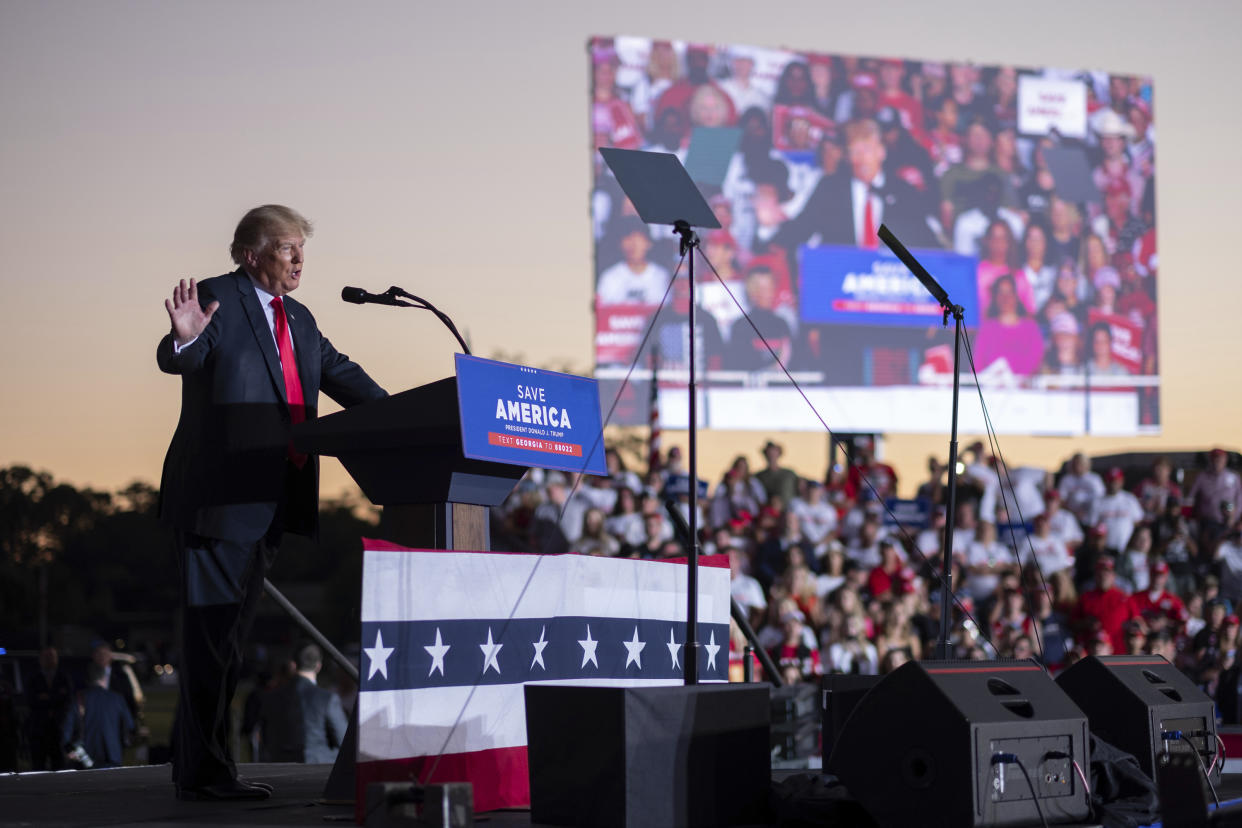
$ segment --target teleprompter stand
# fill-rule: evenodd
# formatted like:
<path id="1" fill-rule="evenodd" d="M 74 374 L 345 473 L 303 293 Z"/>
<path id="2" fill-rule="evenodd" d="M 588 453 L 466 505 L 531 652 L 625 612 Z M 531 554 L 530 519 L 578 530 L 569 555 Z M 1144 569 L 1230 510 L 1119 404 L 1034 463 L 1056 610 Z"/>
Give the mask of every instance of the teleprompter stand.
<path id="1" fill-rule="evenodd" d="M 696 341 L 695 253 L 700 242 L 695 227 L 715 229 L 721 225 L 677 157 L 671 154 L 604 148 L 599 151 L 645 223 L 671 225 L 680 240 L 680 254 L 688 259 L 689 298 L 688 471 L 690 479 L 689 524 L 690 545 L 688 557 L 686 663 L 684 677 L 686 685 L 698 684 L 697 603 L 698 599 L 697 454 L 697 378 L 695 349 Z"/>
<path id="2" fill-rule="evenodd" d="M 686 653 L 683 686 L 614 688 L 526 685 L 527 732 L 533 821 L 545 824 L 601 826 L 698 826 L 754 823 L 762 816 L 770 783 L 770 726 L 769 687 L 765 684 L 699 684 L 697 486 L 697 415 L 694 254 L 699 242 L 695 229 L 721 227 L 676 155 L 606 148 L 599 150 L 645 223 L 670 225 L 680 238 L 682 255 L 689 257 L 689 470 L 690 483 Z"/>

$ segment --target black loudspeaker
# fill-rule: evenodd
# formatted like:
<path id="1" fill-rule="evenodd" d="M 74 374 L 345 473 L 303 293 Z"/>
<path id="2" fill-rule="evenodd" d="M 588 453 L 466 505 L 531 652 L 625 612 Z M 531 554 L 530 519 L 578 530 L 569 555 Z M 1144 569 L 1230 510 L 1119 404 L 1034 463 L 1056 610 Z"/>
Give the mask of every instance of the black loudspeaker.
<path id="1" fill-rule="evenodd" d="M 881 680 L 881 676 L 871 675 L 827 674 L 822 677 L 820 698 L 821 714 L 821 755 L 825 768 L 837 738 L 860 700 Z"/>
<path id="2" fill-rule="evenodd" d="M 1185 753 L 1194 762 L 1194 752 L 1198 752 L 1204 770 L 1211 768 L 1217 753 L 1215 710 L 1213 701 L 1182 673 L 1161 656 L 1087 656 L 1058 675 L 1056 682 L 1087 715 L 1092 734 L 1135 756 L 1146 774 L 1155 781 L 1160 766 L 1172 754 Z M 1219 783 L 1223 762 L 1217 762 L 1211 772 L 1212 785 Z"/>
<path id="3" fill-rule="evenodd" d="M 1048 823 L 1084 821 L 1089 811 L 1089 794 L 1073 767 L 1088 768 L 1089 747 L 1086 717 L 1037 664 L 1032 661 L 910 661 L 879 681 L 858 703 L 837 737 L 826 766 L 883 828 L 959 828 L 1039 824 L 1035 796 Z"/>
<path id="4" fill-rule="evenodd" d="M 538 824 L 637 828 L 752 824 L 766 822 L 771 774 L 769 747 L 770 709 L 768 684 L 717 684 L 711 685 L 624 688 L 540 685 L 526 685 L 525 694 L 532 822 Z"/>

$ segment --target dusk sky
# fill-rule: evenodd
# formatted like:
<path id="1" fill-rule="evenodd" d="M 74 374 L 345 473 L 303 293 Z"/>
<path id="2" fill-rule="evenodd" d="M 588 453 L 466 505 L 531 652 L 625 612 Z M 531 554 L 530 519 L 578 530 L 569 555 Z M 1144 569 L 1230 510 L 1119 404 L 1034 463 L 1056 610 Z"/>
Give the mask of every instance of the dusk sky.
<path id="1" fill-rule="evenodd" d="M 1227 2 L 904 2 L 453 2 L 211 2 L 0 0 L 0 240 L 1 464 L 26 463 L 74 484 L 113 489 L 139 478 L 155 484 L 179 408 L 179 382 L 155 368 L 155 345 L 169 327 L 162 302 L 179 278 L 212 276 L 232 270 L 226 249 L 239 216 L 257 203 L 286 203 L 316 223 L 298 297 L 312 308 L 323 331 L 392 392 L 451 374 L 455 342 L 429 313 L 341 303 L 344 284 L 379 291 L 394 283 L 433 301 L 456 320 L 479 356 L 505 355 L 539 365 L 592 369 L 589 82 L 588 37 L 620 34 L 919 59 L 1098 69 L 1155 78 L 1164 434 L 1124 440 L 1001 437 L 1009 462 L 1053 466 L 1079 446 L 1090 453 L 1238 445 L 1236 421 L 1242 406 L 1236 363 L 1242 348 L 1236 255 L 1242 163 L 1237 78 L 1242 77 L 1242 4 Z M 891 436 L 885 450 L 912 491 L 927 453 L 946 453 L 948 422 L 928 424 L 928 435 Z M 766 432 L 702 434 L 702 475 L 715 481 L 729 456 L 747 452 L 755 462 Z M 790 464 L 806 475 L 822 476 L 827 439 L 821 434 L 781 434 Z M 324 494 L 336 494 L 349 480 L 335 461 L 324 464 Z"/>

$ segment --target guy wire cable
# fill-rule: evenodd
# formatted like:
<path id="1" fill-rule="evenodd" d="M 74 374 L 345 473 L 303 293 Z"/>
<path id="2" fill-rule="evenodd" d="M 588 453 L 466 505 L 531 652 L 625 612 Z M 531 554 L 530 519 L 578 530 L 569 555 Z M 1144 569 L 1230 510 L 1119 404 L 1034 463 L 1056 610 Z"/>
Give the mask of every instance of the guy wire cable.
<path id="1" fill-rule="evenodd" d="M 644 350 L 661 310 L 665 305 L 685 259 L 684 254 L 667 286 L 658 308 L 653 314 L 625 377 L 589 451 L 584 452 L 584 463 L 575 480 L 572 489 L 561 507 L 557 520 L 558 528 L 566 508 L 577 489 L 590 460 L 603 437 L 603 430 L 609 423 L 614 414 L 626 386 Z M 479 685 L 477 681 L 473 684 L 452 725 L 445 734 L 445 738 L 430 767 L 419 784 L 424 785 L 430 782 Z M 501 628 L 500 637 L 503 637 L 510 624 L 545 556 L 536 554 L 536 560 Z M 486 663 L 478 675 L 481 681 Z"/>
<path id="2" fill-rule="evenodd" d="M 758 329 L 751 318 L 705 254 L 700 250 L 700 256 L 710 269 L 735 305 L 767 349 L 777 364 L 828 434 L 834 436 L 833 432 L 766 338 Z M 862 477 L 872 494 L 895 524 L 902 537 L 919 556 L 926 568 L 934 573 L 935 583 L 943 584 L 941 573 L 931 566 L 930 561 L 878 493 L 873 484 L 866 477 Z M 993 655 L 998 653 L 989 635 L 962 603 L 953 591 L 950 584 L 949 594 L 950 598 L 967 619 L 971 622 L 987 644 Z M 843 443 L 842 449 L 848 461 L 852 464 L 854 459 Z M 944 543 L 942 538 L 941 552 L 943 556 Z"/>

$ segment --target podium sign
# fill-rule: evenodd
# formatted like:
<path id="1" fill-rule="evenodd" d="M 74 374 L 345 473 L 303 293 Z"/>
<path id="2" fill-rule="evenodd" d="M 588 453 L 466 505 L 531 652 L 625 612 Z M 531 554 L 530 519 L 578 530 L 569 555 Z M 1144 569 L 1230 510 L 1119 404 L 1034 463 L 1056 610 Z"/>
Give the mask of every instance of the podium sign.
<path id="1" fill-rule="evenodd" d="M 468 458 L 524 466 L 606 475 L 598 383 L 593 379 L 459 354 L 455 355 L 463 456 Z"/>

